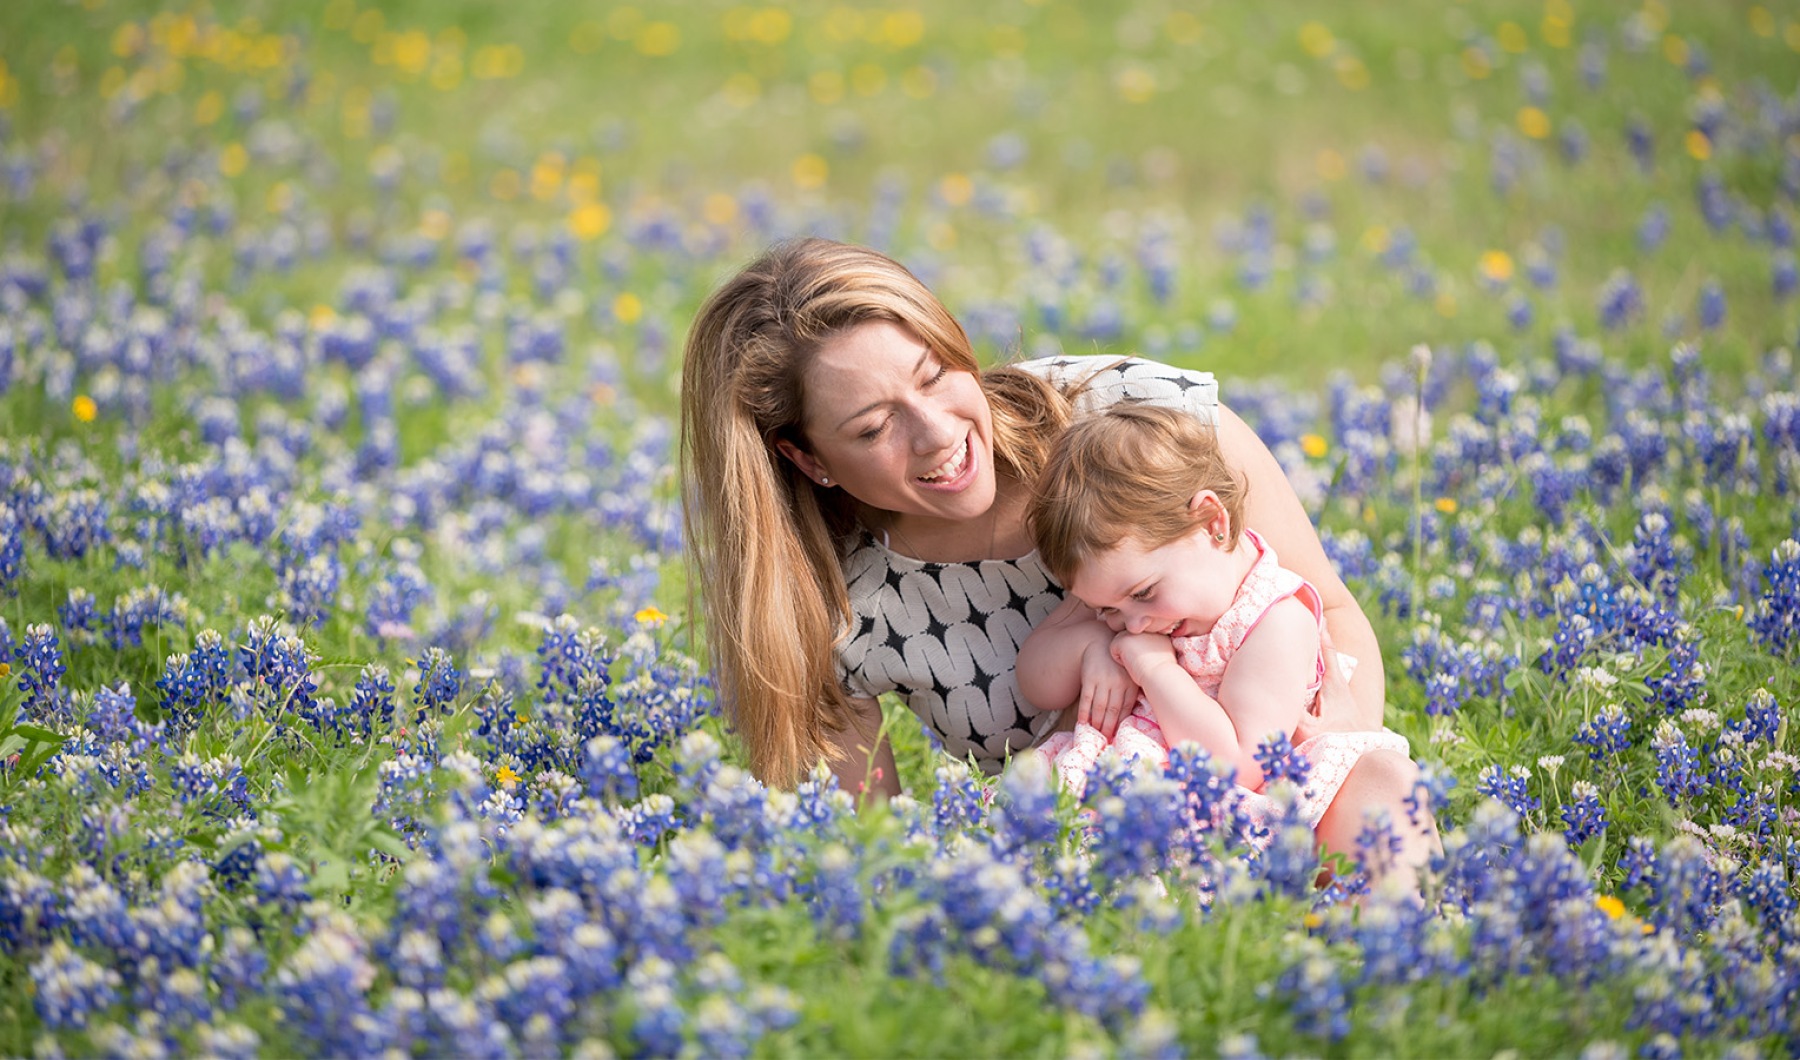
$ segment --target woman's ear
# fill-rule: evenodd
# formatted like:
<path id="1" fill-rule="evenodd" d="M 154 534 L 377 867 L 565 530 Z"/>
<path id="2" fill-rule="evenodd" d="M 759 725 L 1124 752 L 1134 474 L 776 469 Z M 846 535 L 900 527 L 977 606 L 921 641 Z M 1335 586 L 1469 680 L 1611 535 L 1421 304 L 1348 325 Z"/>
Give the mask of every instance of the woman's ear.
<path id="1" fill-rule="evenodd" d="M 822 485 L 830 485 L 830 478 L 817 459 L 790 441 L 783 439 L 777 439 L 774 446 L 780 454 L 791 462 L 809 478 Z"/>
<path id="2" fill-rule="evenodd" d="M 1231 532 L 1230 517 L 1217 494 L 1210 489 L 1203 489 L 1195 493 L 1189 502 L 1189 511 L 1191 516 L 1201 523 L 1203 529 L 1217 542 L 1222 542 L 1230 537 Z"/>

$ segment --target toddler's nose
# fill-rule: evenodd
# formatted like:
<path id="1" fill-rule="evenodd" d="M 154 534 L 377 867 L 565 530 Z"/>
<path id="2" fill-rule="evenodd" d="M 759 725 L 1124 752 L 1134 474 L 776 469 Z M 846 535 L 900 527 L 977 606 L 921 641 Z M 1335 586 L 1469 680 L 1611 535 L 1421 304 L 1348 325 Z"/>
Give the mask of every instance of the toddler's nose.
<path id="1" fill-rule="evenodd" d="M 1128 628 L 1131 633 L 1141 633 L 1150 627 L 1150 621 L 1148 616 L 1139 614 L 1131 617 L 1128 621 Z"/>

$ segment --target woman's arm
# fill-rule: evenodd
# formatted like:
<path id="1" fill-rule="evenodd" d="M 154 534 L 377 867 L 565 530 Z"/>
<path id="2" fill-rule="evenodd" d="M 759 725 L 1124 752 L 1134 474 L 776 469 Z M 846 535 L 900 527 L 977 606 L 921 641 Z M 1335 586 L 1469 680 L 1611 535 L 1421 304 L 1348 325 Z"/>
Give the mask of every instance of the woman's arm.
<path id="1" fill-rule="evenodd" d="M 1020 648 L 1014 664 L 1020 693 L 1033 713 L 1077 707 L 1076 722 L 1091 724 L 1111 740 L 1119 722 L 1137 700 L 1138 686 L 1111 655 L 1112 631 L 1071 596 L 1035 627 Z"/>
<path id="2" fill-rule="evenodd" d="M 827 733 L 827 739 L 842 754 L 827 761 L 842 789 L 858 799 L 859 804 L 868 799 L 883 801 L 901 793 L 891 744 L 882 732 L 882 712 L 878 700 L 852 697 L 849 701 L 851 713 L 849 723 L 844 729 Z"/>
<path id="3" fill-rule="evenodd" d="M 1310 723 L 1310 729 L 1380 729 L 1384 712 L 1385 680 L 1379 643 L 1362 608 L 1341 580 L 1324 551 L 1313 525 L 1279 464 L 1264 443 L 1243 420 L 1221 403 L 1217 408 L 1218 438 L 1227 460 L 1245 475 L 1250 485 L 1244 522 L 1258 531 L 1274 549 L 1282 565 L 1305 578 L 1320 592 L 1330 645 L 1358 660 L 1349 684 L 1349 700 L 1324 697 L 1319 718 Z"/>

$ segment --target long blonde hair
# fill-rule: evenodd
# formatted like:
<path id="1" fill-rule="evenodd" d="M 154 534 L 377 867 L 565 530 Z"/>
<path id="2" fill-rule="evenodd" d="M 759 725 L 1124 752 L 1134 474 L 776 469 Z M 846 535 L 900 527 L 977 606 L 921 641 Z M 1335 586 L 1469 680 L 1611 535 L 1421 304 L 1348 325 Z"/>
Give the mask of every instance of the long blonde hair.
<path id="1" fill-rule="evenodd" d="M 857 501 L 841 489 L 822 489 L 775 449 L 778 440 L 809 450 L 803 431 L 806 368 L 825 341 L 858 324 L 883 319 L 908 329 L 951 369 L 980 373 L 966 333 L 933 294 L 898 262 L 867 248 L 810 237 L 779 244 L 727 280 L 701 307 L 688 337 L 683 362 L 681 456 L 691 584 L 700 587 L 710 649 L 722 699 L 748 752 L 752 772 L 771 786 L 791 786 L 834 747 L 826 737 L 849 723 L 848 696 L 837 676 L 833 649 L 851 626 L 850 602 L 841 564 L 858 536 Z M 1027 371 L 998 367 L 981 375 L 993 411 L 996 469 L 1030 483 L 1071 416 L 1068 397 Z"/>
<path id="2" fill-rule="evenodd" d="M 1223 457 L 1214 428 L 1177 409 L 1138 403 L 1118 404 L 1071 426 L 1059 436 L 1036 484 L 1027 517 L 1042 563 L 1066 584 L 1083 563 L 1131 538 L 1147 549 L 1160 548 L 1199 529 L 1189 501 L 1204 489 L 1216 494 L 1229 522 L 1227 547 L 1235 549 L 1241 533 L 1247 486 L 1245 479 Z"/>

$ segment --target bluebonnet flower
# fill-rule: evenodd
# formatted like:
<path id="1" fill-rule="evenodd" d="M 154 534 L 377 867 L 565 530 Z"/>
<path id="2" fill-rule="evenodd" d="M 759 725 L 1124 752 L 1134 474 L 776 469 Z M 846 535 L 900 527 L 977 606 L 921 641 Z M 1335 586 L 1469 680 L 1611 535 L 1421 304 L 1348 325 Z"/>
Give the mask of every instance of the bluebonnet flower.
<path id="1" fill-rule="evenodd" d="M 418 607 L 429 604 L 433 595 L 430 586 L 417 566 L 409 562 L 403 562 L 390 572 L 373 590 L 365 615 L 365 629 L 373 636 L 380 638 L 404 638 L 411 635 L 410 619 Z"/>
<path id="2" fill-rule="evenodd" d="M 280 851 L 266 853 L 258 863 L 255 874 L 255 887 L 259 901 L 273 905 L 285 914 L 291 914 L 311 899 L 305 872 L 291 855 Z"/>
<path id="3" fill-rule="evenodd" d="M 1571 117 L 1563 122 L 1558 132 L 1558 144 L 1564 161 L 1571 166 L 1580 164 L 1588 154 L 1590 147 L 1590 138 L 1583 124 L 1576 118 Z"/>
<path id="4" fill-rule="evenodd" d="M 1680 937 L 1708 929 L 1717 914 L 1717 906 L 1723 897 L 1723 881 L 1704 846 L 1693 836 L 1677 835 L 1664 846 L 1657 861 L 1655 874 L 1650 880 L 1651 921 L 1660 929 L 1669 929 Z"/>
<path id="5" fill-rule="evenodd" d="M 200 1049 L 205 1055 L 223 1060 L 253 1060 L 260 1055 L 261 1040 L 255 1031 L 239 1023 L 206 1024 L 197 1029 L 196 1036 Z"/>
<path id="6" fill-rule="evenodd" d="M 69 590 L 66 600 L 58 609 L 58 617 L 64 629 L 72 633 L 91 634 L 98 618 L 96 602 L 91 592 L 83 588 L 76 587 Z"/>
<path id="7" fill-rule="evenodd" d="M 25 535 L 24 520 L 11 504 L 0 500 L 0 594 L 10 593 L 23 570 Z"/>
<path id="8" fill-rule="evenodd" d="M 1748 740 L 1774 740 L 1782 723 L 1783 711 L 1775 696 L 1767 688 L 1758 688 L 1751 691 L 1746 702 L 1743 734 Z"/>
<path id="9" fill-rule="evenodd" d="M 298 949 L 276 973 L 273 992 L 284 1013 L 286 1026 L 321 1052 L 333 1054 L 361 1054 L 368 1048 L 359 1029 L 360 1020 L 373 1016 L 367 993 L 376 976 L 376 968 L 367 960 L 364 944 L 353 923 L 341 914 L 332 914 L 315 923 Z"/>
<path id="10" fill-rule="evenodd" d="M 110 542 L 113 536 L 109 527 L 110 507 L 97 490 L 79 489 L 53 494 L 49 503 L 37 516 L 35 526 L 44 539 L 46 551 L 50 558 L 58 560 L 79 559 L 100 544 Z"/>
<path id="11" fill-rule="evenodd" d="M 630 751 L 616 736 L 600 734 L 585 743 L 582 773 L 590 797 L 615 804 L 629 803 L 638 797 L 639 783 Z"/>
<path id="12" fill-rule="evenodd" d="M 423 721 L 429 716 L 442 712 L 453 702 L 461 690 L 462 674 L 449 654 L 440 648 L 434 646 L 427 648 L 415 663 L 419 673 L 419 679 L 412 692 L 417 721 Z"/>
<path id="13" fill-rule="evenodd" d="M 1522 331 L 1529 329 L 1534 319 L 1533 307 L 1529 297 L 1516 291 L 1507 299 L 1506 312 L 1508 322 L 1515 331 Z"/>
<path id="14" fill-rule="evenodd" d="M 202 1022 L 211 1016 L 212 1009 L 205 981 L 193 968 L 181 967 L 165 973 L 153 957 L 140 970 L 137 989 L 133 992 L 132 1005 L 140 1013 L 156 1013 L 169 1028 L 185 1027 Z"/>
<path id="15" fill-rule="evenodd" d="M 1519 816 L 1525 816 L 1540 807 L 1541 801 L 1528 793 L 1527 784 L 1530 774 L 1525 767 L 1516 765 L 1505 769 L 1495 763 L 1482 769 L 1477 786 L 1477 792 L 1498 800 Z"/>
<path id="16" fill-rule="evenodd" d="M 1791 298 L 1800 287 L 1800 271 L 1797 272 L 1795 254 L 1789 250 L 1780 250 L 1771 256 L 1771 275 L 1770 288 L 1772 294 L 1779 302 Z"/>
<path id="17" fill-rule="evenodd" d="M 1758 641 L 1775 654 L 1786 655 L 1800 639 L 1800 541 L 1790 538 L 1778 544 L 1772 551 L 1768 562 L 1762 566 L 1760 578 L 1761 588 L 1749 620 L 1750 629 Z"/>
<path id="18" fill-rule="evenodd" d="M 1604 806 L 1600 803 L 1598 788 L 1590 782 L 1583 780 L 1576 780 L 1571 787 L 1571 796 L 1574 801 L 1561 807 L 1559 812 L 1565 826 L 1565 837 L 1571 846 L 1579 846 L 1587 840 L 1605 830 L 1608 823 Z"/>
<path id="19" fill-rule="evenodd" d="M 286 565 L 280 575 L 280 589 L 283 605 L 290 620 L 301 626 L 322 626 L 334 608 L 344 568 L 335 555 L 320 553 Z"/>
<path id="20" fill-rule="evenodd" d="M 967 764 L 953 760 L 940 765 L 935 772 L 937 782 L 932 801 L 935 830 L 941 844 L 946 843 L 958 832 L 984 822 L 989 796 L 981 782 L 975 778 Z"/>
<path id="21" fill-rule="evenodd" d="M 855 856 L 842 844 L 832 843 L 815 857 L 816 876 L 808 889 L 810 900 L 821 926 L 828 932 L 845 937 L 854 937 L 861 929 L 865 916 L 865 899 Z"/>
<path id="22" fill-rule="evenodd" d="M 1699 296 L 1698 317 L 1703 330 L 1715 330 L 1723 325 L 1726 313 L 1726 300 L 1722 286 L 1715 280 L 1709 280 L 1703 286 Z"/>
<path id="23" fill-rule="evenodd" d="M 66 694 L 59 683 L 67 668 L 62 651 L 61 642 L 54 628 L 46 624 L 32 624 L 27 626 L 24 636 L 15 650 L 14 659 L 19 664 L 18 681 L 24 696 L 20 709 L 21 715 L 36 720 L 42 720 L 61 711 Z"/>
<path id="24" fill-rule="evenodd" d="M 1056 776 L 1042 755 L 1022 755 L 1010 763 L 1000 782 L 1000 797 L 993 814 L 997 842 L 1013 850 L 1025 852 L 1049 846 L 1058 839 L 1061 829 L 1056 813 L 1058 793 Z"/>
<path id="25" fill-rule="evenodd" d="M 220 932 L 223 942 L 213 953 L 206 968 L 218 993 L 218 1005 L 222 1011 L 235 1010 L 244 1000 L 262 991 L 268 969 L 268 955 L 252 930 L 242 927 L 231 927 Z"/>
<path id="26" fill-rule="evenodd" d="M 1267 845 L 1257 857 L 1254 868 L 1261 893 L 1302 899 L 1313 892 L 1320 868 L 1317 842 L 1311 827 L 1299 816 L 1297 805 L 1298 790 L 1284 783 L 1264 790 L 1275 805 L 1268 824 L 1269 836 Z"/>
<path id="27" fill-rule="evenodd" d="M 1294 956 L 1275 984 L 1277 992 L 1288 1001 L 1296 1026 L 1301 1032 L 1333 1041 L 1341 1040 L 1351 1032 L 1350 997 L 1343 973 L 1322 941 L 1309 936 L 1301 939 Z"/>
<path id="28" fill-rule="evenodd" d="M 1659 725 L 1651 741 L 1657 764 L 1657 784 L 1667 797 L 1672 807 L 1678 806 L 1681 800 L 1702 794 L 1705 787 L 1705 776 L 1700 767 L 1699 755 L 1688 742 L 1686 736 L 1672 721 L 1664 720 Z"/>
<path id="29" fill-rule="evenodd" d="M 40 1018 L 50 1029 L 85 1028 L 93 1016 L 114 1004 L 118 1000 L 122 977 L 113 970 L 89 960 L 59 939 L 51 942 L 39 960 L 31 965 L 30 972 L 34 989 L 34 1004 Z"/>
<path id="30" fill-rule="evenodd" d="M 1255 757 L 1263 773 L 1265 785 L 1283 781 L 1291 782 L 1297 789 L 1304 788 L 1312 767 L 1307 758 L 1295 749 L 1287 733 L 1273 733 L 1266 741 L 1259 743 Z"/>
<path id="31" fill-rule="evenodd" d="M 675 990 L 675 967 L 662 957 L 650 956 L 638 962 L 628 973 L 626 1005 L 632 1017 L 629 1027 L 634 1043 L 649 1057 L 674 1057 L 681 1051 L 687 1019 L 678 1002 Z"/>
<path id="32" fill-rule="evenodd" d="M 136 701 L 127 684 L 122 684 L 117 688 L 103 687 L 95 693 L 84 724 L 102 742 L 115 743 L 128 737 L 131 733 L 135 719 Z"/>
<path id="33" fill-rule="evenodd" d="M 1626 270 L 1618 269 L 1611 274 L 1602 288 L 1598 298 L 1598 309 L 1602 325 L 1608 330 L 1615 330 L 1640 320 L 1645 311 L 1643 295 L 1635 279 Z"/>
<path id="34" fill-rule="evenodd" d="M 364 736 L 372 734 L 377 728 L 386 729 L 392 724 L 395 688 L 391 675 L 385 666 L 372 662 L 364 665 L 360 672 L 347 709 L 342 716 L 343 722 L 351 731 Z"/>
<path id="35" fill-rule="evenodd" d="M 1632 722 L 1630 716 L 1623 707 L 1615 703 L 1607 703 L 1601 707 L 1594 717 L 1581 725 L 1573 738 L 1577 744 L 1588 747 L 1590 760 L 1598 761 L 1618 755 L 1630 747 Z"/>
<path id="36" fill-rule="evenodd" d="M 1709 226 L 1716 232 L 1727 228 L 1733 219 L 1734 207 L 1721 179 L 1716 172 L 1709 171 L 1702 174 L 1696 184 L 1696 199 L 1702 215 Z"/>
<path id="37" fill-rule="evenodd" d="M 1670 227 L 1670 217 L 1667 207 L 1658 201 L 1652 204 L 1645 212 L 1638 225 L 1637 234 L 1639 249 L 1646 253 L 1654 252 L 1667 240 Z"/>
<path id="38" fill-rule="evenodd" d="M 662 793 L 655 793 L 645 797 L 632 807 L 627 822 L 628 832 L 637 843 L 648 846 L 655 845 L 666 834 L 676 827 L 678 820 L 676 805 L 672 797 Z"/>
<path id="39" fill-rule="evenodd" d="M 189 609 L 187 602 L 179 593 L 170 594 L 153 585 L 135 587 L 117 598 L 105 621 L 107 639 L 115 649 L 142 646 L 144 628 L 154 625 L 185 625 Z"/>
<path id="40" fill-rule="evenodd" d="M 508 1026 L 529 1055 L 559 1055 L 564 1026 L 574 1014 L 575 1006 L 567 984 L 567 970 L 562 959 L 551 956 L 541 956 L 512 961 L 499 975 L 488 978 L 478 986 L 478 994 Z"/>
<path id="41" fill-rule="evenodd" d="M 1174 837 L 1169 827 L 1184 793 L 1179 785 L 1145 767 L 1120 783 L 1096 785 L 1099 791 L 1090 791 L 1088 801 L 1093 808 L 1091 853 L 1095 875 L 1117 882 L 1154 873 L 1168 868 Z"/>

